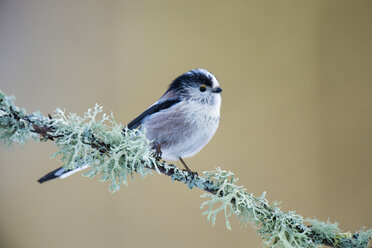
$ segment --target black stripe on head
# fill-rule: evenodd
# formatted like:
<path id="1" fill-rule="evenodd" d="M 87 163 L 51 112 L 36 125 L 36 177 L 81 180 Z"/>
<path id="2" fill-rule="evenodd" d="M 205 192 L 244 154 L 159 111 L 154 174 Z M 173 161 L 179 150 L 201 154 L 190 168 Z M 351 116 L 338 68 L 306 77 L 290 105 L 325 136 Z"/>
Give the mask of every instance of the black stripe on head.
<path id="1" fill-rule="evenodd" d="M 167 92 L 174 90 L 174 91 L 182 93 L 184 88 L 186 87 L 195 86 L 193 87 L 198 87 L 203 84 L 204 85 L 211 87 L 213 87 L 213 79 L 210 73 L 209 74 L 206 70 L 200 69 L 195 69 L 185 73 L 178 77 L 170 84 L 168 89 Z"/>

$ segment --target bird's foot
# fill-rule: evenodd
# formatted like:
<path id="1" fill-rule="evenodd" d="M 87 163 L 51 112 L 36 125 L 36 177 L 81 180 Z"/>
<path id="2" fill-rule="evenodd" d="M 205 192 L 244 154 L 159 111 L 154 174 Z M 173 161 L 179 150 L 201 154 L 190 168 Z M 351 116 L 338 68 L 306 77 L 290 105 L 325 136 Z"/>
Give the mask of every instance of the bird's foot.
<path id="1" fill-rule="evenodd" d="M 152 149 L 156 151 L 155 152 L 154 155 L 156 160 L 159 161 L 160 161 L 160 160 L 162 157 L 161 145 L 155 142 L 154 141 Z"/>
<path id="2" fill-rule="evenodd" d="M 190 169 L 186 164 L 180 156 L 179 158 L 181 162 L 185 168 L 184 171 L 185 171 L 189 172 L 192 176 L 192 178 L 194 178 L 198 177 L 198 173 L 196 172 L 194 172 L 191 170 Z"/>
<path id="3" fill-rule="evenodd" d="M 198 172 L 185 169 L 182 170 L 185 171 L 189 173 L 190 174 L 191 174 L 192 179 L 194 179 L 198 177 Z"/>

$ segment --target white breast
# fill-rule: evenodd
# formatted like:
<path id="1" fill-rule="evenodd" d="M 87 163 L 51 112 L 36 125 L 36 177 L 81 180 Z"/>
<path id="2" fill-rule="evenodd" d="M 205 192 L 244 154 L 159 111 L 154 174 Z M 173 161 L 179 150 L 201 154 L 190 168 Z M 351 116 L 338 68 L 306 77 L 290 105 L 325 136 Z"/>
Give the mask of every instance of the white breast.
<path id="1" fill-rule="evenodd" d="M 162 148 L 162 157 L 166 160 L 178 160 L 179 157 L 184 158 L 191 157 L 200 151 L 211 139 L 214 135 L 218 127 L 220 119 L 220 112 L 221 98 L 216 96 L 216 101 L 214 105 L 204 104 L 197 104 L 189 103 L 184 105 L 181 111 L 188 114 L 183 115 L 184 119 L 182 124 L 178 124 L 182 126 L 177 132 L 170 135 L 175 135 L 178 137 L 169 137 L 173 144 Z M 169 129 L 174 129 L 170 123 Z"/>

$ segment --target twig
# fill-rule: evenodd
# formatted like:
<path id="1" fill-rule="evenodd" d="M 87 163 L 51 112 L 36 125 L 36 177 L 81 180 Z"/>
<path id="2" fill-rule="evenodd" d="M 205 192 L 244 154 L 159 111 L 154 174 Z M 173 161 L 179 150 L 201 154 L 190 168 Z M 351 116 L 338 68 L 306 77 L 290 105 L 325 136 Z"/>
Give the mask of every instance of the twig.
<path id="1" fill-rule="evenodd" d="M 84 162 L 83 158 L 88 157 L 93 169 L 87 173 L 91 176 L 101 173 L 105 180 L 111 180 L 113 191 L 117 190 L 121 183 L 126 183 L 126 174 L 132 175 L 133 170 L 143 176 L 147 174 L 146 170 L 150 169 L 170 177 L 172 180 L 184 183 L 191 188 L 197 187 L 209 193 L 203 196 L 212 199 L 203 203 L 202 207 L 206 206 L 210 207 L 205 213 L 210 221 L 214 223 L 217 213 L 223 211 L 226 217 L 226 225 L 230 229 L 229 217 L 232 213 L 238 216 L 242 222 L 250 222 L 256 227 L 267 245 L 273 247 L 279 246 L 286 247 L 317 247 L 322 244 L 330 247 L 349 248 L 353 247 L 364 248 L 368 246 L 368 242 L 372 235 L 372 230 L 366 231 L 362 230 L 352 235 L 348 233 L 341 233 L 335 224 L 325 223 L 314 220 L 306 220 L 311 224 L 304 226 L 302 217 L 291 212 L 281 212 L 277 205 L 270 205 L 264 196 L 256 197 L 248 193 L 240 186 L 236 185 L 236 180 L 233 174 L 219 169 L 214 172 L 206 172 L 204 177 L 158 160 L 150 153 L 140 159 L 135 156 L 141 156 L 137 151 L 146 152 L 148 141 L 137 134 L 133 135 L 130 130 L 125 129 L 121 132 L 120 126 L 113 121 L 115 128 L 110 132 L 104 132 L 107 127 L 102 123 L 108 119 L 106 115 L 101 122 L 96 121 L 96 116 L 102 109 L 97 105 L 94 110 L 89 110 L 83 119 L 74 115 L 65 118 L 63 111 L 57 112 L 57 118 L 46 117 L 37 112 L 26 116 L 25 111 L 14 105 L 13 100 L 0 91 L 0 140 L 8 144 L 16 142 L 22 142 L 30 137 L 44 141 L 50 140 L 55 142 L 61 147 L 57 154 L 62 154 L 66 167 L 75 167 Z M 138 146 L 130 143 L 131 139 L 137 139 Z M 216 204 L 222 204 L 216 208 Z M 123 131 L 124 136 L 120 136 Z"/>

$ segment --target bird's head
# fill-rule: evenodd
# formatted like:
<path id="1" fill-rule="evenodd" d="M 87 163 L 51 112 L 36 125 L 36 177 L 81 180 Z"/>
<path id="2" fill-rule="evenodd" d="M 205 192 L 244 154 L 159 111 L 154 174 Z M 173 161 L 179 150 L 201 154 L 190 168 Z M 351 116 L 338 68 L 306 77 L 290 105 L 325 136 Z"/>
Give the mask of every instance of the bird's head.
<path id="1" fill-rule="evenodd" d="M 207 70 L 198 68 L 199 69 L 194 69 L 187 72 L 178 77 L 170 84 L 168 89 L 165 95 L 174 96 L 175 98 L 179 98 L 194 101 L 198 101 L 201 103 L 211 104 L 215 104 L 216 101 L 220 102 L 222 89 L 221 89 L 218 81 L 214 75 Z"/>

